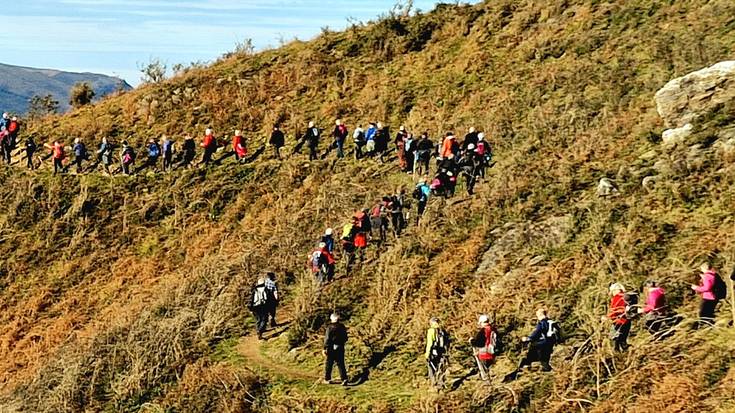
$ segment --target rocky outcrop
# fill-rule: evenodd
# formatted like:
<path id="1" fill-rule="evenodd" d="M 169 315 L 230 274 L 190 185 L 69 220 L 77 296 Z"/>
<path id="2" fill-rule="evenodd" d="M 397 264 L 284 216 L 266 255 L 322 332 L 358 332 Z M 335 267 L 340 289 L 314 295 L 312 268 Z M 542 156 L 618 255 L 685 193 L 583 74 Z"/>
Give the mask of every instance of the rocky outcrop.
<path id="1" fill-rule="evenodd" d="M 680 128 L 697 120 L 700 116 L 709 112 L 717 105 L 735 100 L 735 61 L 724 61 L 709 67 L 672 80 L 656 93 L 655 98 L 658 112 L 668 128 L 673 129 Z"/>

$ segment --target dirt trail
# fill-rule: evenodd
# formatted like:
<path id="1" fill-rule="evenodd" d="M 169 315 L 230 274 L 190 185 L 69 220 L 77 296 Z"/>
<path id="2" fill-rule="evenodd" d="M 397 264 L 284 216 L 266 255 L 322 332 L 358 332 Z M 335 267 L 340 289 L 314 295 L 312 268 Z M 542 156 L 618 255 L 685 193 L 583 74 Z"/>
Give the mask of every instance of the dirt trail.
<path id="1" fill-rule="evenodd" d="M 270 373 L 288 379 L 292 379 L 318 382 L 320 375 L 307 372 L 294 366 L 288 362 L 282 362 L 272 359 L 262 353 L 262 341 L 258 340 L 256 336 L 247 336 L 242 338 L 236 348 L 239 353 L 248 360 L 252 362 L 252 370 L 265 369 Z M 280 334 L 284 329 L 278 328 L 276 335 Z"/>

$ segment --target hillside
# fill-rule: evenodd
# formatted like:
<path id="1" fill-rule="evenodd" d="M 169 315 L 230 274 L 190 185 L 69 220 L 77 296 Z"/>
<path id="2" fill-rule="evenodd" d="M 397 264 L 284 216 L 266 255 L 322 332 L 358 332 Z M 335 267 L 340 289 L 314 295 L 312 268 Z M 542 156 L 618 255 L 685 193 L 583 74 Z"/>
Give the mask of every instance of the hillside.
<path id="1" fill-rule="evenodd" d="M 688 287 L 698 281 L 697 264 L 708 259 L 726 276 L 735 266 L 735 221 L 731 219 L 735 187 L 732 96 L 710 106 L 697 105 L 734 82 L 718 81 L 689 97 L 689 80 L 675 83 L 657 112 L 656 93 L 674 79 L 734 57 L 735 3 L 729 0 L 568 0 L 556 2 L 499 0 L 473 5 L 443 5 L 429 13 L 408 17 L 389 15 L 376 22 L 251 55 L 235 55 L 159 84 L 148 85 L 62 116 L 48 118 L 26 128 L 39 142 L 78 136 L 94 143 L 104 136 L 141 145 L 150 136 L 197 134 L 210 125 L 222 138 L 241 128 L 255 150 L 276 121 L 288 132 L 288 147 L 310 119 L 327 128 L 339 116 L 351 127 L 373 120 L 430 133 L 434 140 L 450 129 L 461 135 L 470 125 L 486 132 L 495 149 L 496 163 L 474 197 L 431 198 L 423 224 L 382 248 L 371 244 L 365 264 L 320 290 L 305 267 L 306 256 L 325 227 L 339 227 L 356 210 L 414 180 L 391 163 L 333 159 L 309 162 L 303 153 L 278 162 L 263 155 L 245 166 L 229 161 L 211 168 L 112 178 L 99 174 L 52 176 L 47 166 L 32 174 L 18 168 L 0 168 L 0 283 L 0 384 L 0 410 L 12 412 L 341 412 L 446 411 L 727 412 L 735 410 L 734 330 L 729 328 L 727 304 L 721 306 L 716 329 L 693 331 L 699 300 Z M 607 313 L 607 286 L 616 280 L 635 290 L 652 277 L 666 288 L 671 309 L 684 317 L 672 338 L 655 342 L 637 320 L 626 354 L 613 353 L 601 316 Z M 552 356 L 553 373 L 530 372 L 511 383 L 502 382 L 524 353 L 519 339 L 532 330 L 534 311 L 543 304 L 561 324 L 566 338 Z M 252 282 L 266 271 L 277 272 L 284 294 L 281 321 L 291 321 L 260 344 L 254 339 L 253 319 L 243 303 Z M 346 388 L 321 385 L 321 342 L 326 318 L 333 309 L 341 312 L 349 329 L 348 368 L 361 384 Z M 453 388 L 443 392 L 429 391 L 422 354 L 426 324 L 431 316 L 439 316 L 455 339 L 449 372 Z M 482 312 L 492 314 L 505 344 L 489 384 L 477 379 L 467 343 Z M 601 177 L 615 181 L 617 196 L 596 196 Z M 682 119 L 694 126 L 676 139 L 663 130 L 684 127 Z"/>
<path id="2" fill-rule="evenodd" d="M 76 82 L 90 82 L 98 98 L 103 97 L 120 89 L 131 91 L 132 87 L 123 80 L 109 76 L 91 73 L 75 73 L 49 69 L 38 69 L 0 64 L 0 107 L 4 111 L 19 114 L 27 113 L 29 100 L 33 96 L 44 96 L 51 94 L 59 103 L 60 109 L 63 113 L 69 109 L 69 92 Z"/>

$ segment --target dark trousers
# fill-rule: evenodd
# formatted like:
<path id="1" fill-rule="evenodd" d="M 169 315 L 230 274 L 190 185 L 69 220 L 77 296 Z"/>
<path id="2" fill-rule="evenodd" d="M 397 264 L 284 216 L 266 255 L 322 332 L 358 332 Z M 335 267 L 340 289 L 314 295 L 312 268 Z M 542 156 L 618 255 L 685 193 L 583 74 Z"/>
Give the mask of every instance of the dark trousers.
<path id="1" fill-rule="evenodd" d="M 274 150 L 274 154 L 275 158 L 280 160 L 281 159 L 280 152 L 280 146 L 273 146 Z"/>
<path id="2" fill-rule="evenodd" d="M 163 158 L 163 170 L 166 171 L 172 168 L 172 153 L 168 152 L 170 153 L 164 153 Z"/>
<path id="3" fill-rule="evenodd" d="M 404 221 L 402 212 L 392 212 L 391 215 L 391 219 L 393 227 L 394 232 L 396 236 L 396 237 L 400 236 L 404 225 Z"/>
<path id="4" fill-rule="evenodd" d="M 126 175 L 130 175 L 131 173 L 131 169 L 132 163 L 127 163 L 123 162 L 122 165 L 122 169 L 124 174 Z"/>
<path id="5" fill-rule="evenodd" d="M 208 147 L 204 149 L 204 155 L 203 153 L 202 163 L 207 164 L 207 165 L 211 162 L 212 158 L 212 155 L 215 153 L 216 149 L 211 147 Z"/>
<path id="6" fill-rule="evenodd" d="M 269 315 L 269 310 L 267 306 L 259 306 L 253 308 L 253 314 L 256 320 L 256 328 L 259 338 L 265 330 L 266 332 Z"/>
<path id="7" fill-rule="evenodd" d="M 310 161 L 319 159 L 318 158 L 318 151 L 317 146 L 309 146 L 309 159 Z"/>
<path id="8" fill-rule="evenodd" d="M 714 325 L 715 315 L 715 310 L 719 300 L 705 300 L 703 299 L 700 306 L 699 316 L 700 318 L 698 325 L 698 327 L 703 327 L 710 326 Z"/>
<path id="9" fill-rule="evenodd" d="M 84 159 L 84 157 L 82 156 L 76 156 L 74 160 L 74 164 L 76 167 L 77 174 L 82 172 L 82 163 Z"/>
<path id="10" fill-rule="evenodd" d="M 417 214 L 417 225 L 420 218 L 423 214 L 425 212 L 426 204 L 427 206 L 427 201 L 425 200 L 421 200 L 420 202 L 419 200 L 417 207 L 418 207 Z"/>
<path id="11" fill-rule="evenodd" d="M 53 159 L 54 170 L 54 174 L 58 173 L 59 172 L 63 172 L 64 170 L 62 162 L 62 159 L 56 158 Z"/>
<path id="12" fill-rule="evenodd" d="M 10 143 L 5 143 L 1 146 L 3 146 L 3 157 L 5 161 L 10 165 L 11 161 L 12 147 Z"/>
<path id="13" fill-rule="evenodd" d="M 337 150 L 337 157 L 339 158 L 343 158 L 344 156 L 343 147 L 344 149 L 344 141 L 337 140 L 335 143 Z"/>
<path id="14" fill-rule="evenodd" d="M 276 327 L 277 325 L 276 318 L 276 314 L 278 303 L 277 301 L 272 301 L 268 306 L 268 315 L 270 319 L 270 323 L 271 327 Z"/>
<path id="15" fill-rule="evenodd" d="M 31 169 L 31 170 L 35 169 L 32 159 L 33 157 L 34 151 L 27 150 L 26 153 L 27 168 Z"/>
<path id="16" fill-rule="evenodd" d="M 613 342 L 615 352 L 616 351 L 625 351 L 628 346 L 627 341 L 630 331 L 632 323 L 628 322 L 624 324 L 613 324 L 611 338 Z"/>
<path id="17" fill-rule="evenodd" d="M 521 360 L 519 367 L 531 366 L 532 362 L 540 362 L 544 370 L 551 370 L 549 362 L 553 350 L 553 346 L 548 344 L 541 344 L 531 343 L 528 350 L 527 354 L 525 358 Z"/>
<path id="18" fill-rule="evenodd" d="M 334 364 L 336 363 L 340 376 L 340 378 L 343 382 L 348 380 L 344 357 L 344 347 L 339 347 L 336 349 L 328 349 L 326 357 L 325 374 L 324 378 L 328 381 L 332 379 L 332 372 Z"/>

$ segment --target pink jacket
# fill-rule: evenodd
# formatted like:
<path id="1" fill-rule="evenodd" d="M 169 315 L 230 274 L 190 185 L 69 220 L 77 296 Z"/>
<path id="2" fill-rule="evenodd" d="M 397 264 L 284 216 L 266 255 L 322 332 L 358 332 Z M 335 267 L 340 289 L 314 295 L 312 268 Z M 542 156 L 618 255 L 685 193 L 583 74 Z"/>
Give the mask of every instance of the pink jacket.
<path id="1" fill-rule="evenodd" d="M 705 300 L 711 301 L 716 299 L 713 290 L 715 282 L 715 270 L 710 270 L 701 274 L 702 284 L 699 286 L 692 289 L 702 295 L 702 299 Z"/>
<path id="2" fill-rule="evenodd" d="M 646 300 L 646 304 L 643 309 L 643 312 L 647 314 L 652 312 L 659 313 L 663 311 L 666 305 L 665 300 L 665 294 L 663 289 L 659 287 L 654 287 L 649 290 L 648 295 Z"/>

